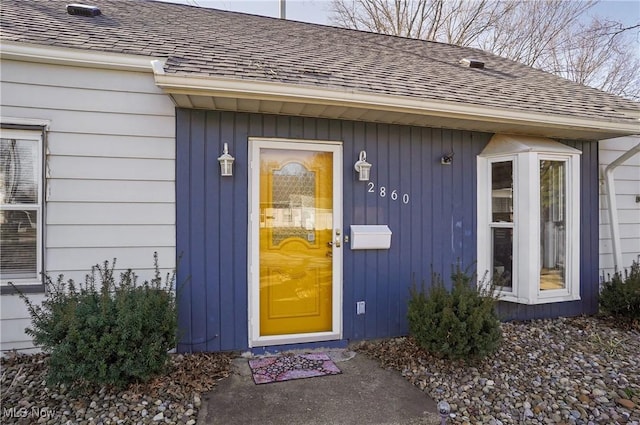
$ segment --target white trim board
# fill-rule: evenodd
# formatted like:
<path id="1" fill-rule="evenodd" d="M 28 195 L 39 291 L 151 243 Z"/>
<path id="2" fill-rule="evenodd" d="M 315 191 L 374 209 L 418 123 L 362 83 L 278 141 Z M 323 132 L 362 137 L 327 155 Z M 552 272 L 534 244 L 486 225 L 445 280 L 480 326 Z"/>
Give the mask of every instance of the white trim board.
<path id="1" fill-rule="evenodd" d="M 257 101 L 272 101 L 296 104 L 323 105 L 368 110 L 395 112 L 406 114 L 438 117 L 458 120 L 470 123 L 494 123 L 502 126 L 521 127 L 523 132 L 544 133 L 546 128 L 569 130 L 582 138 L 605 138 L 596 136 L 602 134 L 623 135 L 636 133 L 640 120 L 625 122 L 576 117 L 566 115 L 548 114 L 504 108 L 499 108 L 436 100 L 429 100 L 399 96 L 366 93 L 320 87 L 196 75 L 186 75 L 166 74 L 156 65 L 154 69 L 154 75 L 157 86 L 173 96 L 175 101 L 181 94 L 194 107 L 189 97 L 214 97 L 234 99 L 247 99 Z"/>
<path id="2" fill-rule="evenodd" d="M 159 61 L 162 65 L 166 59 L 149 56 L 132 55 L 79 49 L 64 48 L 3 41 L 0 53 L 0 58 L 33 62 L 85 67 L 133 71 L 152 72 L 152 61 Z"/>

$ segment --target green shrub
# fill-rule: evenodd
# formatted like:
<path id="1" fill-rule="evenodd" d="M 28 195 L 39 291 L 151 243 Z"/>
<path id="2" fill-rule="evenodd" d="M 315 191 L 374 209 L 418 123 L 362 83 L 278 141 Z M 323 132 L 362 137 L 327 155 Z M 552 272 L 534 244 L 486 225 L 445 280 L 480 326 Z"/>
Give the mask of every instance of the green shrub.
<path id="1" fill-rule="evenodd" d="M 175 273 L 167 276 L 163 284 L 159 271 L 157 254 L 154 254 L 155 277 L 149 282 L 137 284 L 137 275 L 130 269 L 120 274 L 118 284 L 114 276 L 115 258 L 110 267 L 108 261 L 93 267 L 84 284 L 76 285 L 73 280 L 66 281 L 61 274 L 55 283 L 46 275 L 47 294 L 41 305 L 35 305 L 22 294 L 30 313 L 32 324 L 26 331 L 42 349 L 50 354 L 47 381 L 49 385 L 64 384 L 70 387 L 105 385 L 123 387 L 132 382 L 146 381 L 163 370 L 167 362 L 169 350 L 176 346 L 177 318 L 174 291 Z"/>
<path id="2" fill-rule="evenodd" d="M 414 283 L 408 307 L 408 317 L 410 333 L 422 347 L 439 356 L 451 359 L 473 360 L 483 358 L 497 350 L 502 337 L 499 319 L 495 310 L 496 299 L 493 289 L 480 289 L 472 282 L 473 278 L 456 266 L 452 276 L 453 286 L 451 292 L 447 291 L 440 276 L 432 273 L 432 284 L 428 292 L 424 291 L 424 282 L 420 291 Z"/>
<path id="3" fill-rule="evenodd" d="M 640 320 L 640 263 L 634 261 L 629 269 L 625 269 L 623 273 L 617 272 L 603 284 L 600 295 L 600 306 L 602 311 L 607 314 L 621 318 L 632 320 Z"/>

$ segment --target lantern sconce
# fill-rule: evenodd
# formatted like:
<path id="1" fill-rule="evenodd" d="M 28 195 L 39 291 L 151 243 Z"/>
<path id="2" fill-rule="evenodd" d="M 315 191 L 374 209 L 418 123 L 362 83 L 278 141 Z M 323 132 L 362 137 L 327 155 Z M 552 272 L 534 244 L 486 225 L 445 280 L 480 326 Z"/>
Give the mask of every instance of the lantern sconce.
<path id="1" fill-rule="evenodd" d="M 223 153 L 218 159 L 220 166 L 220 170 L 221 176 L 233 176 L 233 165 L 235 158 L 228 153 L 228 145 L 225 141 L 223 149 Z"/>
<path id="2" fill-rule="evenodd" d="M 359 154 L 359 160 L 354 164 L 354 168 L 359 174 L 359 181 L 369 181 L 370 171 L 372 165 L 366 161 L 366 151 L 362 150 Z"/>

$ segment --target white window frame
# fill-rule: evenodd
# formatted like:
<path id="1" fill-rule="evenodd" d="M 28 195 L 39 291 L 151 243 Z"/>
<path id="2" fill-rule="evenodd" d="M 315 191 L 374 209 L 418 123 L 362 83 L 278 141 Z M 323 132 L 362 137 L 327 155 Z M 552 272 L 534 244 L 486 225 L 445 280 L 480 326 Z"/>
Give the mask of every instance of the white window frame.
<path id="1" fill-rule="evenodd" d="M 478 188 L 478 201 L 477 205 L 478 223 L 477 235 L 478 273 L 481 277 L 486 272 L 488 284 L 493 277 L 492 228 L 505 226 L 493 224 L 492 215 L 491 165 L 496 162 L 513 161 L 513 207 L 514 211 L 513 228 L 513 244 L 512 287 L 508 290 L 497 288 L 500 300 L 524 304 L 540 304 L 580 300 L 580 151 L 547 139 L 510 136 L 511 140 L 517 140 L 514 144 L 504 143 L 504 136 L 493 136 L 500 143 L 490 144 L 477 158 Z M 566 170 L 565 189 L 566 196 L 565 257 L 565 287 L 561 289 L 540 290 L 541 257 L 540 252 L 540 175 L 539 168 L 541 160 L 561 161 L 565 163 Z"/>
<path id="2" fill-rule="evenodd" d="M 0 138 L 7 139 L 32 140 L 37 141 L 37 156 L 38 160 L 36 165 L 37 171 L 38 192 L 37 192 L 38 200 L 36 204 L 8 204 L 0 205 L 0 210 L 4 211 L 13 210 L 35 209 L 37 218 L 36 266 L 36 275 L 34 278 L 18 279 L 0 279 L 0 286 L 3 288 L 9 288 L 9 281 L 16 286 L 27 286 L 42 285 L 43 264 L 44 228 L 44 187 L 43 170 L 44 166 L 43 149 L 44 142 L 42 130 L 10 129 L 0 129 Z"/>
<path id="3" fill-rule="evenodd" d="M 508 228 L 513 230 L 513 244 L 512 251 L 513 255 L 512 264 L 512 277 L 511 281 L 512 285 L 510 289 L 507 287 L 501 287 L 497 288 L 501 294 L 515 296 L 518 292 L 518 279 L 516 279 L 518 271 L 518 263 L 515 258 L 518 258 L 518 228 L 516 225 L 517 218 L 519 217 L 516 196 L 516 191 L 518 176 L 518 165 L 517 156 L 511 155 L 500 156 L 489 159 L 487 166 L 489 170 L 487 182 L 488 186 L 487 188 L 489 199 L 489 207 L 486 212 L 488 219 L 488 229 L 486 229 L 489 242 L 489 249 L 484 248 L 484 252 L 488 253 L 488 264 L 493 264 L 493 229 L 498 228 Z M 492 215 L 492 187 L 491 170 L 493 164 L 500 162 L 511 162 L 513 174 L 513 216 L 514 218 L 512 222 L 494 222 Z M 486 268 L 491 272 L 492 266 Z M 491 274 L 487 277 L 492 278 Z"/>

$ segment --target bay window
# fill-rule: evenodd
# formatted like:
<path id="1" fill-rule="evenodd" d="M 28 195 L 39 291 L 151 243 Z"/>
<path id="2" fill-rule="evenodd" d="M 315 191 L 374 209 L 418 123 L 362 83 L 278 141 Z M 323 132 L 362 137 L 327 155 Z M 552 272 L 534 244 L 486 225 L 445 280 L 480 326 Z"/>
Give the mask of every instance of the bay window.
<path id="1" fill-rule="evenodd" d="M 3 286 L 11 282 L 16 285 L 40 284 L 42 268 L 42 203 L 42 133 L 37 131 L 3 129 L 0 134 L 0 250 L 2 254 L 0 262 L 0 281 Z"/>
<path id="2" fill-rule="evenodd" d="M 579 171 L 580 151 L 549 139 L 520 136 L 495 135 L 478 158 L 478 271 L 480 275 L 486 273 L 490 281 L 494 282 L 502 300 L 528 304 L 537 304 L 575 300 L 579 299 L 579 230 L 579 196 L 580 178 Z"/>

